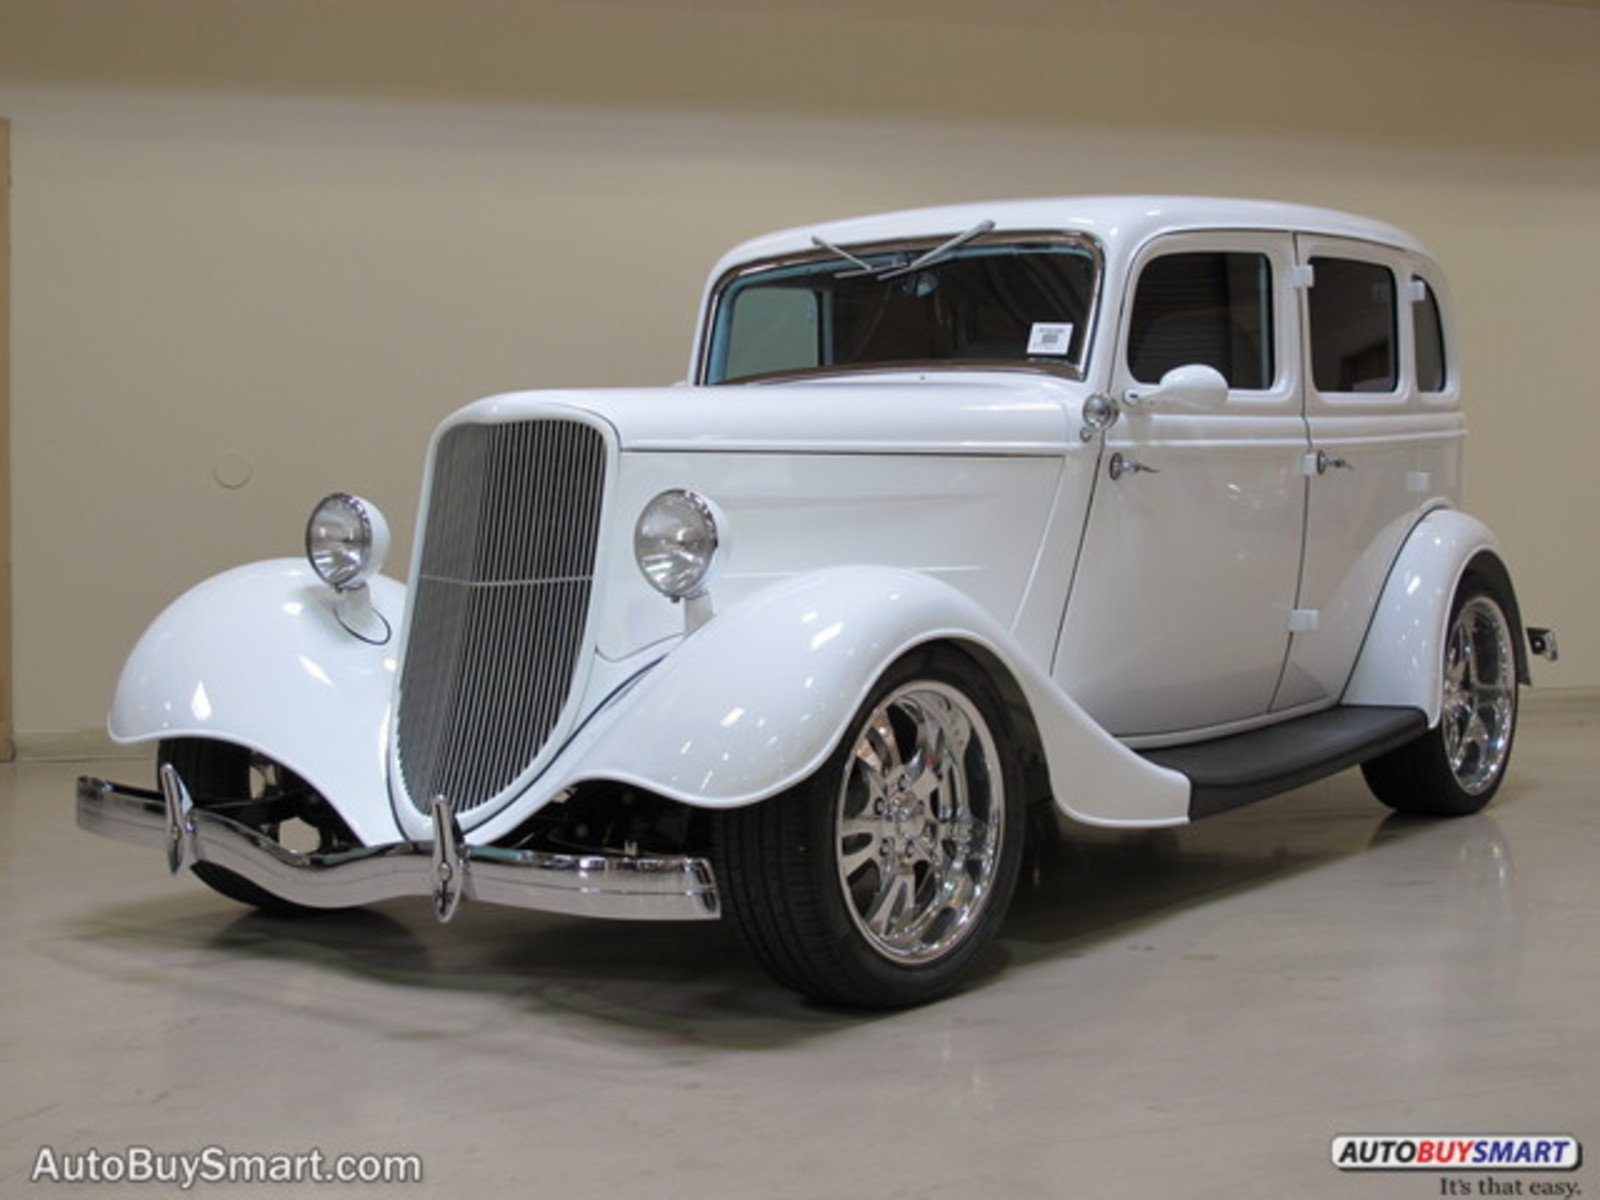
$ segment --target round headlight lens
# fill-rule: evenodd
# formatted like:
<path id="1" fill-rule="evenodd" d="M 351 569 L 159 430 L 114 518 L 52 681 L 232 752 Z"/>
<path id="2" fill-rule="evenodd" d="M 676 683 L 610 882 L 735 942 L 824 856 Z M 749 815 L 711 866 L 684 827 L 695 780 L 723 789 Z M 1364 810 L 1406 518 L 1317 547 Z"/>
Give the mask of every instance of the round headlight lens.
<path id="1" fill-rule="evenodd" d="M 644 508 L 635 526 L 634 547 L 637 564 L 648 582 L 662 594 L 675 599 L 688 599 L 702 594 L 718 547 L 719 531 L 713 507 L 702 497 L 688 490 L 671 490 L 658 494 Z"/>
<path id="2" fill-rule="evenodd" d="M 361 498 L 345 493 L 335 493 L 325 498 L 315 507 L 306 527 L 305 542 L 307 557 L 319 577 L 330 586 L 341 591 L 360 587 L 381 569 L 389 545 L 389 533 L 386 520 L 377 508 Z"/>

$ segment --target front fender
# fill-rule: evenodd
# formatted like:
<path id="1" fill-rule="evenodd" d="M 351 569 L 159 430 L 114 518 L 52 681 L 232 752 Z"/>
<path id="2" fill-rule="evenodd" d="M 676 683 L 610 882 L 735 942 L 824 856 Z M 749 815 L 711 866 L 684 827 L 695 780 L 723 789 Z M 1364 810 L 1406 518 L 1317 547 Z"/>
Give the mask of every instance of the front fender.
<path id="1" fill-rule="evenodd" d="M 405 587 L 382 576 L 368 585 L 372 603 L 392 631 L 384 645 L 366 643 L 343 629 L 333 611 L 334 595 L 301 559 L 280 559 L 239 567 L 199 584 L 172 603 L 146 630 L 125 665 L 112 702 L 107 731 L 120 744 L 180 737 L 209 738 L 237 743 L 265 753 L 297 773 L 336 805 L 354 833 L 370 846 L 399 837 L 390 809 L 385 783 L 385 745 Z"/>
<path id="2" fill-rule="evenodd" d="M 780 582 L 720 613 L 689 636 L 624 696 L 604 710 L 572 747 L 573 776 L 625 782 L 698 807 L 729 808 L 765 799 L 800 782 L 823 765 L 883 670 L 903 654 L 924 643 L 949 642 L 983 650 L 983 660 L 1010 675 L 1038 725 L 1057 803 L 1069 814 L 1095 824 L 1160 825 L 1185 821 L 1189 788 L 1182 776 L 1146 762 L 1109 736 L 1030 661 L 1000 625 L 969 597 L 932 577 L 898 569 L 855 567 L 820 571 Z"/>
<path id="3" fill-rule="evenodd" d="M 1342 702 L 1351 705 L 1407 706 L 1424 711 L 1431 729 L 1438 722 L 1442 707 L 1443 649 L 1453 598 L 1468 567 L 1487 574 L 1504 592 L 1517 655 L 1519 679 L 1528 682 L 1520 618 L 1508 573 L 1499 554 L 1493 534 L 1482 522 L 1458 510 L 1442 509 L 1428 514 L 1412 531 L 1390 571 Z"/>

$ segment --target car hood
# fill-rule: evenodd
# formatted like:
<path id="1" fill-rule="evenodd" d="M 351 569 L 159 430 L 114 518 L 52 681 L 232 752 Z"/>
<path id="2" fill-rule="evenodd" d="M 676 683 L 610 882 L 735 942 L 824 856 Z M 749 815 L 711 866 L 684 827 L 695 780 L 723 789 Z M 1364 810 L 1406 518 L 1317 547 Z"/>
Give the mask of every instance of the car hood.
<path id="1" fill-rule="evenodd" d="M 455 413 L 440 430 L 460 423 L 505 422 L 576 411 L 601 419 L 612 427 L 623 452 L 681 451 L 1025 455 L 1058 454 L 1076 438 L 1083 385 L 1039 373 L 1008 371 L 880 375 L 782 383 L 630 389 L 560 390 L 508 393 L 486 398 Z"/>

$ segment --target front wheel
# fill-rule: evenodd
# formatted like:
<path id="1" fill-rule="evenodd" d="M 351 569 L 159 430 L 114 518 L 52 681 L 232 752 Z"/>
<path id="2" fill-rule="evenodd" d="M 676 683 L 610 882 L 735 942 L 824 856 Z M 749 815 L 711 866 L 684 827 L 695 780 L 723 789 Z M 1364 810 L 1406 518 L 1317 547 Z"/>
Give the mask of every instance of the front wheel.
<path id="1" fill-rule="evenodd" d="M 1443 652 L 1441 718 L 1435 727 L 1411 742 L 1362 765 L 1368 786 L 1381 801 L 1402 813 L 1430 816 L 1460 816 L 1478 812 L 1489 802 L 1502 782 L 1512 749 L 1518 705 L 1518 682 L 1514 632 L 1507 616 L 1508 604 L 1493 586 L 1470 574 L 1462 581 L 1453 605 Z"/>
<path id="2" fill-rule="evenodd" d="M 719 822 L 719 863 L 730 910 L 748 947 L 776 979 L 815 999 L 858 1007 L 891 1008 L 927 1003 L 959 985 L 994 938 L 1015 887 L 1023 840 L 1023 796 L 1017 757 L 1002 735 L 1003 704 L 990 680 L 969 658 L 951 651 L 925 651 L 903 658 L 881 677 L 829 760 L 810 778 L 780 797 L 723 814 Z"/>

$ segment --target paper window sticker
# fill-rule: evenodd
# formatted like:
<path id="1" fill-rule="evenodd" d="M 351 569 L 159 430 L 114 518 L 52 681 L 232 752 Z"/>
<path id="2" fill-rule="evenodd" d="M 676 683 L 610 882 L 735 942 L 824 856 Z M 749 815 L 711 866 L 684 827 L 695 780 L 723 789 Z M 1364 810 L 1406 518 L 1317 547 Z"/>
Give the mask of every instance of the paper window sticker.
<path id="1" fill-rule="evenodd" d="M 1065 356 L 1069 354 L 1074 326 L 1070 323 L 1036 322 L 1032 324 L 1027 349 L 1028 355 L 1051 356 Z"/>

